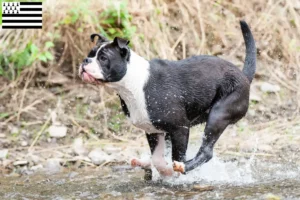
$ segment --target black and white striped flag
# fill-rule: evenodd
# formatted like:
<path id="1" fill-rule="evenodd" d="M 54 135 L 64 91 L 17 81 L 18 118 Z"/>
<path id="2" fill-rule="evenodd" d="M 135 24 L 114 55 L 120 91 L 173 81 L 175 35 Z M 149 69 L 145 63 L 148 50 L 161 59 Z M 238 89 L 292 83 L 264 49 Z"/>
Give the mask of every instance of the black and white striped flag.
<path id="1" fill-rule="evenodd" d="M 42 2 L 3 2 L 2 5 L 2 28 L 5 29 L 41 29 L 42 27 Z"/>

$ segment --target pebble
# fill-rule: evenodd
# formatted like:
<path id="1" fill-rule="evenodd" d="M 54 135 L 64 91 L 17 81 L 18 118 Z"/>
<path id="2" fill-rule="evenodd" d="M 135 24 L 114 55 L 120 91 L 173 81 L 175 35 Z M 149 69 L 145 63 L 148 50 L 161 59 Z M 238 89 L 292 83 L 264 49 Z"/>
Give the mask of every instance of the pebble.
<path id="1" fill-rule="evenodd" d="M 5 138 L 7 136 L 4 134 L 0 133 L 0 138 Z"/>
<path id="2" fill-rule="evenodd" d="M 60 159 L 50 158 L 52 159 L 48 159 L 46 162 L 45 166 L 45 170 L 50 173 L 55 173 L 60 171 L 62 167 L 61 167 L 60 163 Z"/>
<path id="3" fill-rule="evenodd" d="M 214 190 L 214 187 L 209 185 L 194 185 L 193 188 L 195 190 L 200 191 L 198 192 L 210 191 Z"/>
<path id="4" fill-rule="evenodd" d="M 50 126 L 48 131 L 50 136 L 56 138 L 60 138 L 65 137 L 67 132 L 67 127 L 65 126 L 61 126 L 53 125 L 51 126 Z"/>
<path id="5" fill-rule="evenodd" d="M 8 153 L 8 149 L 2 149 L 4 150 L 0 150 L 0 159 L 3 159 L 7 157 Z"/>
<path id="6" fill-rule="evenodd" d="M 24 147 L 28 146 L 28 142 L 26 141 L 22 141 L 21 144 L 22 147 Z"/>
<path id="7" fill-rule="evenodd" d="M 16 161 L 12 164 L 15 166 L 19 166 L 26 165 L 28 164 L 28 161 L 26 160 L 18 160 L 20 161 Z"/>
<path id="8" fill-rule="evenodd" d="M 33 166 L 32 165 L 31 170 L 36 171 L 42 169 L 43 169 L 43 165 L 42 164 L 38 164 L 38 165 Z"/>
<path id="9" fill-rule="evenodd" d="M 88 156 L 95 165 L 99 165 L 112 159 L 111 158 L 107 153 L 106 153 L 99 148 L 97 148 L 93 150 L 88 154 Z"/>
<path id="10" fill-rule="evenodd" d="M 268 93 L 275 93 L 280 91 L 280 86 L 273 84 L 271 84 L 267 82 L 263 82 L 261 86 L 260 87 L 261 91 Z"/>

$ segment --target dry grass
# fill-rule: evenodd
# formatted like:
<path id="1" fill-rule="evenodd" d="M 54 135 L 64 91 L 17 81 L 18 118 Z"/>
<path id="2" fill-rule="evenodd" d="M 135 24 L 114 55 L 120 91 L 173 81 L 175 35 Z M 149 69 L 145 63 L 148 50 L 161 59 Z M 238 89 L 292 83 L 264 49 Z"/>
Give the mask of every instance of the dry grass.
<path id="1" fill-rule="evenodd" d="M 239 20 L 245 19 L 251 27 L 259 50 L 256 82 L 263 80 L 281 85 L 282 90 L 277 98 L 267 96 L 265 105 L 271 109 L 282 106 L 288 106 L 288 99 L 294 106 L 291 112 L 298 110 L 300 106 L 300 47 L 300 4 L 298 0 L 248 0 L 222 0 L 218 1 L 204 0 L 192 0 L 188 1 L 176 0 L 128 0 L 127 10 L 132 16 L 132 25 L 137 27 L 136 33 L 130 38 L 133 49 L 139 54 L 148 59 L 156 57 L 168 59 L 181 59 L 197 54 L 207 54 L 220 56 L 242 67 L 245 54 L 243 40 L 239 25 Z M 99 32 L 99 25 L 103 25 L 101 20 L 94 24 L 94 18 L 111 7 L 110 1 L 91 0 L 76 23 L 57 25 L 57 23 L 65 20 L 68 12 L 83 5 L 78 1 L 48 1 L 44 2 L 43 30 L 28 30 L 0 31 L 0 51 L 6 50 L 13 52 L 24 48 L 29 40 L 33 41 L 41 51 L 46 50 L 44 42 L 53 41 L 56 46 L 50 50 L 56 58 L 48 63 L 37 61 L 24 69 L 19 77 L 11 82 L 2 77 L 2 82 L 0 99 L 4 103 L 0 108 L 0 112 L 8 114 L 1 123 L 6 131 L 12 124 L 20 127 L 20 122 L 31 127 L 36 127 L 36 133 L 49 116 L 48 109 L 56 110 L 61 121 L 70 125 L 71 133 L 79 134 L 79 132 L 90 133 L 86 128 L 92 128 L 102 136 L 106 136 L 112 132 L 108 127 L 110 118 L 120 111 L 111 109 L 115 104 L 116 98 L 103 94 L 102 90 L 93 86 L 84 86 L 76 84 L 77 76 L 77 66 L 93 45 L 89 40 L 89 34 Z M 79 117 L 74 114 L 78 105 L 88 105 L 89 114 Z M 122 131 L 129 132 L 134 131 L 130 125 L 124 122 Z M 115 1 L 114 6 L 118 9 L 119 1 Z M 8 66 L 9 70 L 13 70 L 13 66 Z M 102 26 L 106 30 L 110 27 Z M 101 95 L 99 99 L 99 90 Z"/>

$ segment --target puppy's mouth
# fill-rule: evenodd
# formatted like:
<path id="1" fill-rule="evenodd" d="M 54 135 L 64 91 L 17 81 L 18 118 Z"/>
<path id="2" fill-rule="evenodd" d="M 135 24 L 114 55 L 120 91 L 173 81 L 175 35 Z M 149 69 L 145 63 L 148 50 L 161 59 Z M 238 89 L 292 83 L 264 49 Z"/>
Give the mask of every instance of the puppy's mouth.
<path id="1" fill-rule="evenodd" d="M 93 76 L 88 73 L 82 68 L 81 68 L 80 72 L 81 70 L 80 75 L 82 80 L 87 83 L 99 85 L 103 85 L 104 84 L 104 80 L 94 78 Z"/>

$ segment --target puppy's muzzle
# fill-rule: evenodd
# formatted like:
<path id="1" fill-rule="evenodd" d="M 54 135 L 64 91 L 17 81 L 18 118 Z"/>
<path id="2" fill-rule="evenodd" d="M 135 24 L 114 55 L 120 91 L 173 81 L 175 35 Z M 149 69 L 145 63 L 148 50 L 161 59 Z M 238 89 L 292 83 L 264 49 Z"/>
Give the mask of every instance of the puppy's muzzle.
<path id="1" fill-rule="evenodd" d="M 82 79 L 84 81 L 88 83 L 100 84 L 101 82 L 101 81 L 95 78 L 90 74 L 86 68 L 88 65 L 92 63 L 92 59 L 88 58 L 85 58 L 82 63 L 79 69 L 79 75 Z"/>

